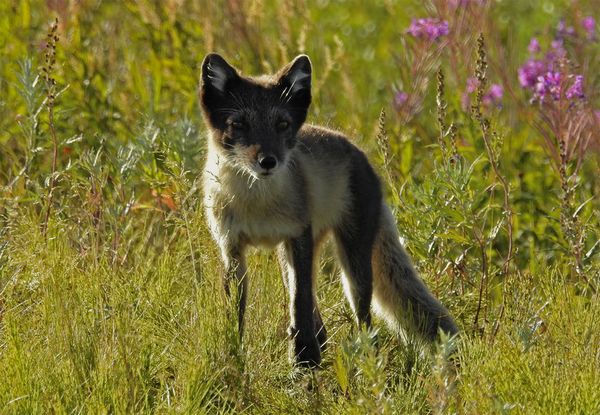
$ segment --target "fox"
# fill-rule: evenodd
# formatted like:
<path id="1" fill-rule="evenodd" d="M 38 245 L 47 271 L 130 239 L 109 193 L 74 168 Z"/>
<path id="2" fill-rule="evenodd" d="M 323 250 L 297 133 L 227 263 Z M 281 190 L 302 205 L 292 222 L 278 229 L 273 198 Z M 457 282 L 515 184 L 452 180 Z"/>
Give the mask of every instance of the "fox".
<path id="1" fill-rule="evenodd" d="M 372 329 L 371 311 L 385 320 L 393 332 L 411 331 L 429 342 L 434 342 L 442 331 L 452 336 L 458 333 L 457 325 L 448 311 L 430 291 L 418 274 L 401 242 L 392 211 L 385 201 L 381 181 L 364 153 L 343 133 L 306 122 L 312 98 L 312 63 L 307 55 L 300 55 L 275 73 L 256 76 L 244 75 L 217 53 L 209 53 L 203 60 L 201 67 L 200 105 L 207 128 L 207 148 L 203 179 L 203 202 L 209 230 L 220 250 L 224 266 L 223 283 L 226 296 L 236 298 L 237 328 L 239 336 L 243 336 L 248 284 L 246 255 L 250 247 L 276 249 L 289 296 L 289 330 L 290 354 L 295 365 L 314 368 L 319 367 L 327 342 L 327 333 L 316 301 L 315 257 L 324 240 L 333 237 L 340 265 L 343 289 L 359 328 Z"/>

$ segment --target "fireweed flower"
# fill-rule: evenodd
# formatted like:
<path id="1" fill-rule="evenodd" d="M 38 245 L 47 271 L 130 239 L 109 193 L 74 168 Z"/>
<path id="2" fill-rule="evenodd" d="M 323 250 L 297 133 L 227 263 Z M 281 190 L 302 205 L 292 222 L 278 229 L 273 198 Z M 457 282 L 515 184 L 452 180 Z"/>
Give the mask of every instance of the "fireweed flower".
<path id="1" fill-rule="evenodd" d="M 496 106 L 501 106 L 504 91 L 502 86 L 498 84 L 492 84 L 489 89 L 487 93 L 483 96 L 482 101 L 484 105 L 489 106 L 495 105 Z"/>
<path id="2" fill-rule="evenodd" d="M 533 37 L 533 39 L 532 37 L 528 46 L 528 50 L 531 54 L 535 54 L 540 52 L 541 49 L 538 41 L 537 38 Z"/>
<path id="3" fill-rule="evenodd" d="M 395 94 L 394 99 L 394 104 L 396 108 L 401 108 L 407 102 L 409 97 L 407 93 L 403 91 L 399 91 Z"/>
<path id="4" fill-rule="evenodd" d="M 477 89 L 479 82 L 475 77 L 469 77 L 466 82 L 466 87 L 464 92 L 462 96 L 462 106 L 463 110 L 467 111 L 471 105 L 471 96 Z"/>
<path id="5" fill-rule="evenodd" d="M 563 39 L 556 39 L 551 42 L 551 48 L 555 51 L 557 51 L 562 52 L 564 49 L 564 44 Z"/>
<path id="6" fill-rule="evenodd" d="M 531 89 L 536 85 L 538 78 L 542 74 L 547 71 L 547 66 L 545 62 L 541 60 L 535 59 L 529 59 L 525 64 L 518 69 L 518 76 L 519 82 L 522 87 Z"/>
<path id="7" fill-rule="evenodd" d="M 555 63 L 562 59 L 565 59 L 567 55 L 567 51 L 564 47 L 563 40 L 561 39 L 556 39 L 551 42 L 551 49 L 546 55 L 545 59 L 549 68 L 553 67 Z"/>
<path id="8" fill-rule="evenodd" d="M 592 16 L 588 16 L 584 18 L 583 19 L 581 25 L 582 27 L 586 32 L 589 40 L 594 39 L 595 35 L 595 24 L 596 26 L 595 20 Z"/>
<path id="9" fill-rule="evenodd" d="M 487 107 L 494 106 L 501 107 L 503 95 L 504 91 L 502 86 L 498 84 L 492 84 L 482 98 L 482 104 Z M 476 92 L 479 85 L 479 81 L 475 78 L 472 77 L 467 79 L 465 92 L 463 93 L 462 100 L 462 105 L 464 110 L 466 110 L 470 107 L 471 103 L 471 95 Z"/>
<path id="10" fill-rule="evenodd" d="M 466 85 L 466 91 L 469 95 L 470 94 L 476 91 L 479 84 L 479 82 L 477 78 L 475 78 L 471 77 L 467 79 Z"/>
<path id="11" fill-rule="evenodd" d="M 544 102 L 549 97 L 555 101 L 560 100 L 562 93 L 566 90 L 565 95 L 568 100 L 583 99 L 585 96 L 583 90 L 584 77 L 581 75 L 571 75 L 567 77 L 563 76 L 560 72 L 550 71 L 539 77 L 534 89 L 533 101 Z"/>
<path id="12" fill-rule="evenodd" d="M 564 21 L 560 21 L 558 28 L 558 37 L 552 41 L 549 49 L 542 57 L 536 58 L 532 56 L 518 69 L 518 79 L 521 87 L 532 92 L 531 101 L 546 102 L 550 100 L 558 101 L 563 97 L 570 101 L 584 98 L 584 76 L 577 74 L 571 74 L 564 71 L 564 63 L 568 61 L 568 55 L 564 45 L 564 35 L 575 35 L 574 29 L 566 26 Z M 528 49 L 531 55 L 541 52 L 540 45 L 536 38 L 531 38 Z M 594 30 L 595 23 L 592 19 L 581 25 L 590 30 Z"/>
<path id="13" fill-rule="evenodd" d="M 436 40 L 441 37 L 449 34 L 449 29 L 448 22 L 435 18 L 421 18 L 419 19 L 413 19 L 407 31 L 411 35 L 416 38 L 425 39 L 432 41 Z"/>
<path id="14" fill-rule="evenodd" d="M 551 96 L 555 100 L 559 100 L 561 93 L 561 73 L 549 71 L 544 74 L 538 77 L 534 89 L 534 100 L 538 100 L 541 102 L 543 102 L 547 96 Z"/>
<path id="15" fill-rule="evenodd" d="M 463 110 L 466 111 L 470 108 L 471 102 L 471 96 L 477 89 L 479 82 L 476 78 L 471 77 L 467 78 L 465 91 L 463 92 L 461 101 Z"/>
<path id="16" fill-rule="evenodd" d="M 550 63 L 567 57 L 567 51 L 561 38 L 551 41 L 550 46 L 553 49 L 548 52 L 546 57 L 546 61 Z"/>
<path id="17" fill-rule="evenodd" d="M 575 34 L 575 29 L 571 26 L 567 26 L 563 18 L 558 24 L 557 29 L 557 37 L 559 38 L 563 38 L 569 36 L 574 36 Z"/>
<path id="18" fill-rule="evenodd" d="M 567 98 L 570 99 L 578 98 L 580 99 L 584 98 L 583 87 L 583 81 L 584 79 L 582 75 L 576 75 L 573 83 L 567 91 L 566 94 Z"/>

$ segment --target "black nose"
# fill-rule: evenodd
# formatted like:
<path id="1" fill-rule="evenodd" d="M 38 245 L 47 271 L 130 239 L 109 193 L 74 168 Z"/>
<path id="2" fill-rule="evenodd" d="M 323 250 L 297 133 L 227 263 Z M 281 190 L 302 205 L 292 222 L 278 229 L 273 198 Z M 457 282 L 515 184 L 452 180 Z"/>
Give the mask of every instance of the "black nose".
<path id="1" fill-rule="evenodd" d="M 259 162 L 260 167 L 267 170 L 273 169 L 277 164 L 277 160 L 275 157 L 271 156 L 267 156 L 260 159 Z"/>

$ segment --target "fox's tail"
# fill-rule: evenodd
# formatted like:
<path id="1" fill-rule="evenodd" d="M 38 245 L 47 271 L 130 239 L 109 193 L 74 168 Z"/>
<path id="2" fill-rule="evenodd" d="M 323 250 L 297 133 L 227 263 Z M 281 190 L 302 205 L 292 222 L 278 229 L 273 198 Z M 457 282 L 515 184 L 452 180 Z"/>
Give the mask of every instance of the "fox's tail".
<path id="1" fill-rule="evenodd" d="M 399 236 L 394 218 L 391 211 L 387 205 L 383 203 L 380 225 L 373 252 L 373 276 L 374 280 L 373 303 L 375 312 L 386 320 L 393 330 L 400 332 L 404 329 L 415 331 L 428 340 L 433 340 L 437 337 L 439 329 L 449 334 L 454 334 L 458 332 L 458 328 L 447 310 L 432 294 L 418 275 L 411 262 L 410 258 L 400 243 Z"/>

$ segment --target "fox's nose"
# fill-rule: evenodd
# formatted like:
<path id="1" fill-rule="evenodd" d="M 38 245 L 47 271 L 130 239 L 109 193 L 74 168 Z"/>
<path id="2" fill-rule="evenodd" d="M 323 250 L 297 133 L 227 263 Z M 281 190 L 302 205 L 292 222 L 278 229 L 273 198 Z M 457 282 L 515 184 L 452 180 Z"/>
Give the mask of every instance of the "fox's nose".
<path id="1" fill-rule="evenodd" d="M 259 163 L 260 167 L 266 170 L 270 170 L 276 167 L 277 163 L 277 159 L 275 157 L 271 156 L 266 156 L 259 159 Z"/>

